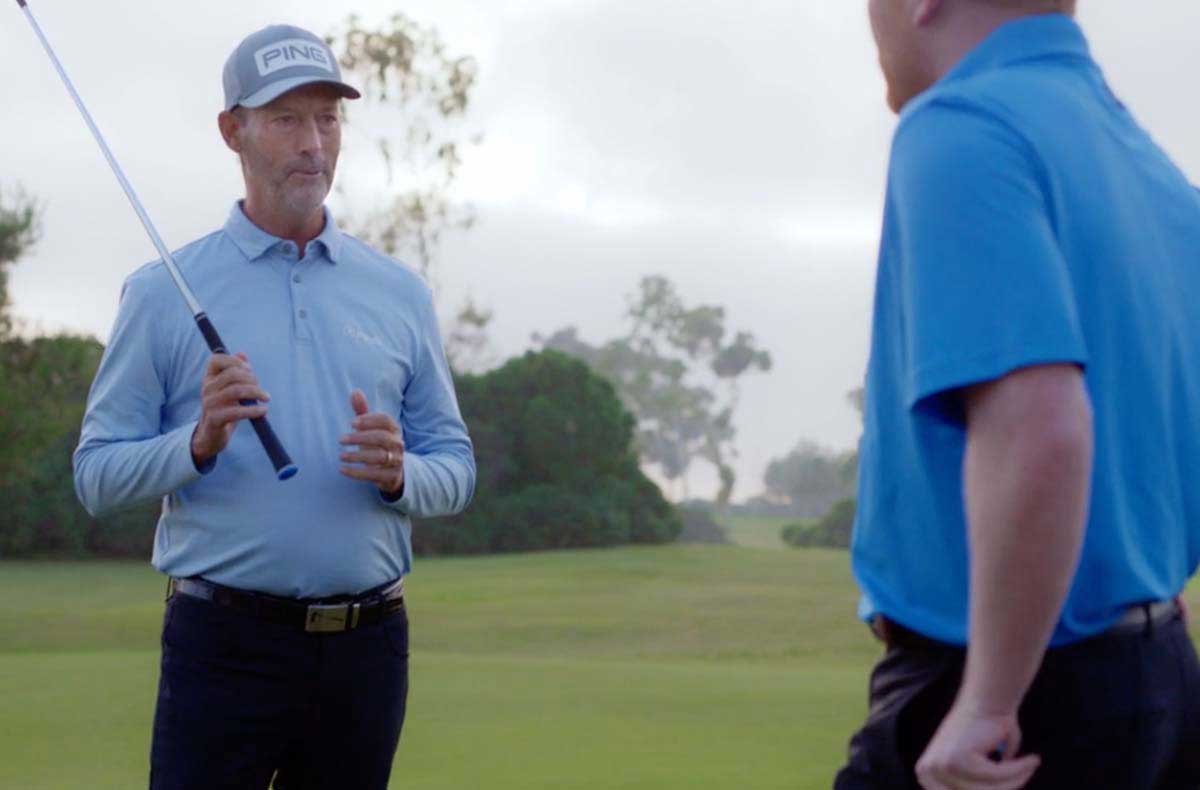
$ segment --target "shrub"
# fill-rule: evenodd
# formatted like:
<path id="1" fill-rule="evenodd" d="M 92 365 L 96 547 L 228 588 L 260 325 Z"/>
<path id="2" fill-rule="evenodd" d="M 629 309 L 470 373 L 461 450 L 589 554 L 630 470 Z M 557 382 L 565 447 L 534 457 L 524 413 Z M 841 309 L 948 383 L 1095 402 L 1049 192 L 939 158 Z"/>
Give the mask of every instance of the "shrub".
<path id="1" fill-rule="evenodd" d="M 724 529 L 713 517 L 711 510 L 705 507 L 694 505 L 688 505 L 679 508 L 683 526 L 682 530 L 678 538 L 680 542 L 714 544 L 726 544 L 730 542 Z"/>
<path id="2" fill-rule="evenodd" d="M 783 527 L 782 534 L 783 540 L 790 545 L 801 547 L 814 547 L 849 548 L 856 509 L 854 499 L 847 498 L 836 502 L 823 517 L 814 523 L 793 523 Z"/>
<path id="3" fill-rule="evenodd" d="M 579 361 L 556 351 L 528 352 L 487 374 L 461 376 L 456 383 L 459 401 L 474 444 L 478 472 L 474 502 L 463 515 L 413 525 L 413 550 L 420 554 L 481 553 L 674 541 L 683 525 L 655 484 L 641 472 L 633 446 L 634 419 L 623 407 L 610 384 Z"/>

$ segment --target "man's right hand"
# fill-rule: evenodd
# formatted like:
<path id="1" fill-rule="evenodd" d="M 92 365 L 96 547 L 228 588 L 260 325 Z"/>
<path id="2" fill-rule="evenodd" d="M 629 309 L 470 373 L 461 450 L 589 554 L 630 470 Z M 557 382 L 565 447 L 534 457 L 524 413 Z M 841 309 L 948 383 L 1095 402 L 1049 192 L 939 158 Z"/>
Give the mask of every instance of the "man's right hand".
<path id="1" fill-rule="evenodd" d="M 240 420 L 266 416 L 267 410 L 265 402 L 270 400 L 269 395 L 261 389 L 245 354 L 239 353 L 235 356 L 220 354 L 213 355 L 207 366 L 201 389 L 202 414 L 191 440 L 191 454 L 196 468 L 200 469 L 225 448 Z M 240 400 L 255 400 L 263 402 L 250 406 L 240 405 Z"/>

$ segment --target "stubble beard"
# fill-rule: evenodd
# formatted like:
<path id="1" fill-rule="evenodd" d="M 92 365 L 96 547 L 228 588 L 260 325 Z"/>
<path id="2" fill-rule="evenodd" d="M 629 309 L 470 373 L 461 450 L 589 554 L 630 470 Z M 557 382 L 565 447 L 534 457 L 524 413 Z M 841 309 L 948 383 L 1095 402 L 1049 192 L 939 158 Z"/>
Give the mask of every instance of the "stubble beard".
<path id="1" fill-rule="evenodd" d="M 265 174 L 265 197 L 272 211 L 293 221 L 301 222 L 309 218 L 322 207 L 331 187 L 335 163 L 320 164 L 321 176 L 314 179 L 293 175 L 297 169 L 296 163 L 292 162 L 285 165 L 273 166 L 269 159 L 248 145 L 243 151 L 243 164 L 247 176 Z"/>
<path id="2" fill-rule="evenodd" d="M 302 176 L 293 176 L 287 169 L 282 176 L 272 180 L 270 192 L 273 202 L 290 216 L 297 218 L 307 218 L 322 207 L 331 187 L 332 174 L 329 168 L 323 168 L 320 179 L 308 179 Z"/>

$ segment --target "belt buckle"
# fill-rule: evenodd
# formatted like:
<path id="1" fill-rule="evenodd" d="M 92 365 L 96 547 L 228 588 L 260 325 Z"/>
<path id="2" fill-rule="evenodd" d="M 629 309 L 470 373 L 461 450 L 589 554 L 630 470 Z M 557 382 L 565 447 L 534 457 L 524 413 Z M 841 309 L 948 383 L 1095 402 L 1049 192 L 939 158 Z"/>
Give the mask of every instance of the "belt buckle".
<path id="1" fill-rule="evenodd" d="M 307 607 L 305 626 L 305 631 L 312 633 L 323 633 L 345 631 L 356 627 L 359 618 L 360 604 L 337 604 L 335 605 L 311 605 Z"/>

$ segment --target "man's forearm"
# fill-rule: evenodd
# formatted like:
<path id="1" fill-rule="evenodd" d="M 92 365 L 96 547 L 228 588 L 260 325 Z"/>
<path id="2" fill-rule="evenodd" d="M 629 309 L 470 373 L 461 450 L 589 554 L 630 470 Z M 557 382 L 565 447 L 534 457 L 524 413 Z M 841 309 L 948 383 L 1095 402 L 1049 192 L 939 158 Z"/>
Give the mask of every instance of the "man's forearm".
<path id="1" fill-rule="evenodd" d="M 433 453 L 427 456 L 406 453 L 404 459 L 404 479 L 402 495 L 394 500 L 381 493 L 383 499 L 412 517 L 435 517 L 455 514 L 464 510 L 472 498 L 475 486 L 475 467 L 469 444 L 452 452 Z"/>
<path id="2" fill-rule="evenodd" d="M 194 425 L 185 425 L 167 434 L 140 440 L 103 440 L 89 436 L 85 422 L 84 438 L 74 457 L 76 493 L 84 506 L 93 517 L 136 502 L 161 497 L 200 477 L 191 457 L 190 440 Z"/>
<path id="3" fill-rule="evenodd" d="M 1080 378 L 1075 388 L 1065 381 L 1016 382 L 1016 389 L 1006 390 L 1003 382 L 971 403 L 964 474 L 971 560 L 971 593 L 968 659 L 959 704 L 984 714 L 1002 715 L 1015 712 L 1039 666 L 1072 581 L 1083 541 L 1090 488 L 1092 452 L 1092 431 L 1090 406 Z"/>

